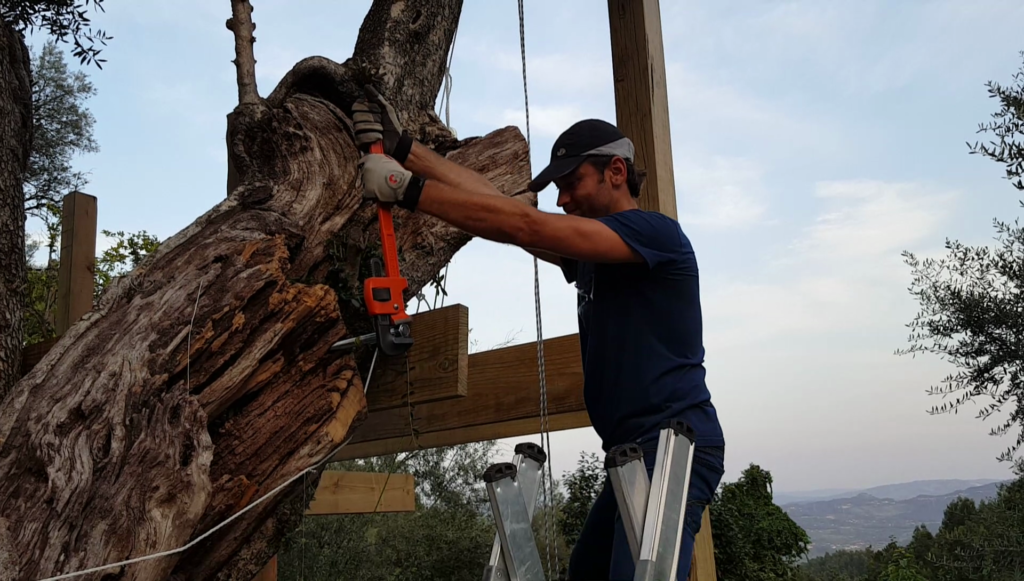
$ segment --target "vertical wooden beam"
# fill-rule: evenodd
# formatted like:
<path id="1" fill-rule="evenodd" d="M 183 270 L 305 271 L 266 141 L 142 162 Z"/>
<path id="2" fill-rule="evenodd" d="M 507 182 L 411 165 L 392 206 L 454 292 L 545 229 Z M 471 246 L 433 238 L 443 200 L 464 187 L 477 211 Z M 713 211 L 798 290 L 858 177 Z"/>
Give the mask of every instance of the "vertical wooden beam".
<path id="1" fill-rule="evenodd" d="M 271 558 L 271 559 L 257 574 L 252 581 L 278 581 L 277 566 L 277 554 Z"/>
<path id="2" fill-rule="evenodd" d="M 676 218 L 676 203 L 664 54 L 659 4 L 659 0 L 608 0 L 617 125 L 634 143 L 637 155 L 636 166 L 647 171 L 647 179 L 638 204 L 642 209 L 660 212 Z"/>
<path id="3" fill-rule="evenodd" d="M 64 197 L 63 203 L 60 260 L 58 274 L 58 293 L 56 309 L 56 333 L 61 336 L 80 318 L 92 309 L 94 289 L 94 278 L 97 230 L 97 197 L 79 192 L 73 192 Z"/>
<path id="4" fill-rule="evenodd" d="M 694 549 L 688 581 L 716 580 L 717 576 L 714 555 L 714 548 L 711 530 L 710 514 L 709 509 L 705 509 L 702 518 L 701 530 L 698 534 Z"/>
<path id="5" fill-rule="evenodd" d="M 617 125 L 634 143 L 637 153 L 636 167 L 647 171 L 647 179 L 639 200 L 641 209 L 660 212 L 677 220 L 677 214 L 666 75 L 659 0 L 608 0 L 609 19 L 616 108 Z M 696 538 L 693 563 L 689 577 L 689 581 L 716 581 L 716 575 L 709 510 L 705 509 L 701 529 Z"/>

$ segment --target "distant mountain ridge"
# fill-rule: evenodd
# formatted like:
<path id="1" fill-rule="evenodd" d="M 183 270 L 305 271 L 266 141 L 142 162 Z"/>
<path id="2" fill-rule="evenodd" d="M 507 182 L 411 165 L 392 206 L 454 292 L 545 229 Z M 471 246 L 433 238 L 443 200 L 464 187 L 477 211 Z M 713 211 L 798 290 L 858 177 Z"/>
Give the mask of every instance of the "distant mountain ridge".
<path id="1" fill-rule="evenodd" d="M 945 509 L 951 501 L 961 496 L 977 501 L 995 497 L 999 485 L 1010 480 L 979 479 L 975 480 L 934 480 L 888 485 L 857 491 L 851 496 L 783 503 L 776 501 L 790 517 L 808 533 L 812 542 L 810 557 L 815 557 L 844 548 L 855 549 L 871 546 L 877 549 L 888 543 L 891 536 L 901 543 L 907 542 L 916 526 L 924 524 L 933 534 L 940 526 Z M 945 491 L 938 494 L 924 494 L 908 495 L 920 491 Z M 959 483 L 965 487 L 960 489 L 948 490 Z M 978 482 L 983 484 L 969 486 Z"/>
<path id="2" fill-rule="evenodd" d="M 906 500 L 922 495 L 943 495 L 966 489 L 1003 481 L 998 479 L 938 479 L 936 480 L 920 480 L 901 483 L 883 485 L 862 489 L 825 489 L 801 491 L 776 491 L 774 495 L 775 501 L 778 505 L 830 500 L 853 497 L 863 493 L 879 498 L 890 498 L 894 500 Z"/>

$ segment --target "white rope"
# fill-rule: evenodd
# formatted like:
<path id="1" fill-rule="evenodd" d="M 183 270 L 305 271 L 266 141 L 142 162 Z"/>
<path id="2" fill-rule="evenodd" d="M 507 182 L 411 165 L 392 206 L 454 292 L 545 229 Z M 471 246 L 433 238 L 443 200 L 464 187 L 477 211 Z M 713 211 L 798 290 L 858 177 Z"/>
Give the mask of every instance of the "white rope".
<path id="1" fill-rule="evenodd" d="M 453 60 L 455 43 L 458 31 L 458 24 L 453 34 L 452 43 L 445 68 L 444 77 L 444 83 L 441 101 L 444 108 L 445 124 L 448 129 L 452 132 L 453 136 L 457 138 L 457 132 L 451 127 L 450 118 L 450 97 L 452 88 L 453 80 L 451 73 L 451 65 Z"/>
<path id="2" fill-rule="evenodd" d="M 336 448 L 321 460 L 309 467 L 299 472 L 287 480 L 208 531 L 182 547 L 153 554 L 70 573 L 38 580 L 41 581 L 56 581 L 94 573 L 172 555 L 186 551 L 193 547 L 268 498 L 272 496 L 299 478 L 328 462 L 350 442 L 354 434 L 352 434 Z M 367 385 L 372 374 L 377 352 L 375 353 L 368 376 Z"/>
<path id="3" fill-rule="evenodd" d="M 555 570 L 560 570 L 557 544 L 553 543 L 554 527 L 552 523 L 554 506 L 554 487 L 552 463 L 553 456 L 550 441 L 550 430 L 548 414 L 545 361 L 544 357 L 539 275 L 539 260 L 535 255 L 533 259 L 534 273 L 534 290 L 537 337 L 536 341 L 540 392 L 540 434 L 543 447 L 547 454 L 547 460 L 542 480 L 542 488 L 548 509 L 545 513 L 544 529 L 548 578 L 554 578 L 551 560 L 552 545 L 554 544 L 554 554 Z M 518 0 L 520 42 L 522 65 L 527 144 L 529 152 L 532 154 L 530 127 L 526 53 L 525 44 L 524 0 Z"/>

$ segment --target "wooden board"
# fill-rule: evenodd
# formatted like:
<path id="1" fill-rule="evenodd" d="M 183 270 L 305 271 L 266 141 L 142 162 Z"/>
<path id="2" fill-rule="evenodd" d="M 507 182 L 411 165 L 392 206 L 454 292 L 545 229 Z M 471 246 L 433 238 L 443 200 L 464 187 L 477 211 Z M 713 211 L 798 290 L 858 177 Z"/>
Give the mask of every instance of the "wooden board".
<path id="1" fill-rule="evenodd" d="M 411 512 L 415 510 L 415 495 L 414 480 L 411 474 L 395 474 L 328 470 L 323 472 L 317 489 L 305 515 L 327 515 L 360 514 L 390 512 Z"/>
<path id="2" fill-rule="evenodd" d="M 95 285 L 94 278 L 96 255 L 97 213 L 97 197 L 79 192 L 73 192 L 64 197 L 63 203 L 60 257 L 58 273 L 58 292 L 55 325 L 57 335 L 63 334 L 86 313 L 92 309 L 94 289 Z"/>
<path id="3" fill-rule="evenodd" d="M 639 204 L 641 208 L 660 212 L 676 218 L 676 201 L 670 130 L 666 75 L 658 0 L 608 0 L 617 125 L 634 143 L 636 150 L 636 166 L 647 171 L 646 185 L 642 189 Z"/>
<path id="4" fill-rule="evenodd" d="M 252 581 L 277 581 L 278 579 L 277 554 L 259 571 Z"/>
<path id="5" fill-rule="evenodd" d="M 367 406 L 372 412 L 400 407 L 404 409 L 410 403 L 417 404 L 467 396 L 468 376 L 469 315 L 466 305 L 456 304 L 414 315 L 412 326 L 414 343 L 405 356 L 380 358 L 367 392 Z"/>
<path id="6" fill-rule="evenodd" d="M 527 436 L 540 433 L 540 421 L 538 417 L 531 417 L 522 419 L 426 433 L 414 438 L 410 436 L 382 439 L 347 445 L 334 457 L 334 461 L 362 458 L 366 458 L 430 448 L 451 446 L 487 440 Z M 549 431 L 554 432 L 571 429 L 590 427 L 590 420 L 586 410 L 552 415 L 548 417 Z"/>
<path id="7" fill-rule="evenodd" d="M 351 443 L 334 458 L 341 459 L 360 443 L 408 438 L 412 443 L 431 433 L 456 431 L 477 428 L 475 441 L 495 438 L 498 431 L 495 425 L 526 419 L 522 426 L 535 425 L 526 434 L 539 432 L 540 401 L 535 343 L 531 343 L 471 354 L 469 358 L 469 384 L 467 397 L 451 400 L 371 413 L 364 423 L 357 429 Z M 574 334 L 544 340 L 546 378 L 548 393 L 548 411 L 550 416 L 585 411 L 582 368 L 578 335 Z"/>
<path id="8" fill-rule="evenodd" d="M 60 337 L 54 337 L 25 347 L 22 352 L 22 362 L 21 371 L 22 375 L 27 374 L 45 355 L 56 343 Z"/>
<path id="9" fill-rule="evenodd" d="M 705 508 L 702 518 L 701 529 L 697 536 L 688 581 L 703 581 L 707 579 L 713 580 L 717 578 L 714 556 L 714 547 L 711 532 L 710 510 Z"/>
<path id="10" fill-rule="evenodd" d="M 641 208 L 662 213 L 678 220 L 667 91 L 667 80 L 661 24 L 659 0 L 608 0 L 612 62 L 614 81 L 617 125 L 635 144 L 637 156 L 636 166 L 647 171 L 647 179 L 638 202 Z M 694 563 L 689 580 L 694 581 L 716 581 L 710 520 L 706 520 L 696 538 Z"/>

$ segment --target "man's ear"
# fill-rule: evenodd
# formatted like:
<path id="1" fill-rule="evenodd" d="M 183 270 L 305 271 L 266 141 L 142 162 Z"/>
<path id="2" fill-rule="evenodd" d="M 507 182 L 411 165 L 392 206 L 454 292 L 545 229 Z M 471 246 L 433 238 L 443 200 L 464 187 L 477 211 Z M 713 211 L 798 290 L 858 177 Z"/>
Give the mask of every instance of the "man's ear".
<path id="1" fill-rule="evenodd" d="M 622 158 L 617 156 L 612 159 L 607 168 L 608 176 L 613 186 L 619 186 L 626 183 L 628 175 L 628 169 L 625 160 Z"/>

